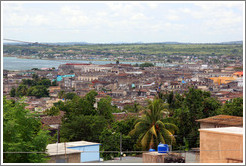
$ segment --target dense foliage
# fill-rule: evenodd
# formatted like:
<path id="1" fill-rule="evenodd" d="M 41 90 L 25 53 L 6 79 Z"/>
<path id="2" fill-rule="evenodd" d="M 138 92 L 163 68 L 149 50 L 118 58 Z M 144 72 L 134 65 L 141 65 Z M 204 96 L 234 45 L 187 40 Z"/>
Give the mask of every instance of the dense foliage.
<path id="1" fill-rule="evenodd" d="M 222 114 L 235 116 L 239 116 L 243 117 L 243 98 L 234 98 L 236 99 L 232 99 L 232 101 L 228 101 L 222 106 L 221 110 L 220 110 Z"/>
<path id="2" fill-rule="evenodd" d="M 133 150 L 134 148 L 136 138 L 128 136 L 128 134 L 133 128 L 136 118 L 132 117 L 124 121 L 115 121 L 112 112 L 118 112 L 118 110 L 115 106 L 111 105 L 111 97 L 101 98 L 96 104 L 96 97 L 97 93 L 95 91 L 91 91 L 83 97 L 75 95 L 70 99 L 63 102 L 54 103 L 54 107 L 47 111 L 47 113 L 53 113 L 51 112 L 57 109 L 65 111 L 65 116 L 64 116 L 60 131 L 61 141 L 78 141 L 82 140 L 86 141 L 99 142 L 103 145 L 100 147 L 102 151 L 119 151 L 120 143 L 120 134 L 122 137 L 122 144 L 123 150 Z M 101 153 L 102 157 L 105 159 L 112 159 L 110 158 L 120 155 L 116 153 Z M 64 92 L 63 96 L 67 96 Z"/>
<path id="3" fill-rule="evenodd" d="M 60 101 L 57 105 L 58 108 L 66 112 L 61 128 L 61 138 L 68 141 L 77 141 L 81 140 L 99 142 L 99 136 L 104 128 L 108 126 L 109 122 L 112 122 L 113 118 L 112 112 L 114 112 L 115 107 L 111 105 L 111 98 L 103 98 L 97 103 L 98 105 L 96 109 L 95 105 L 96 101 L 95 96 L 96 98 L 97 92 L 95 91 L 91 91 L 82 98 L 76 95 L 72 99 L 68 100 L 64 103 Z"/>
<path id="4" fill-rule="evenodd" d="M 59 102 L 55 104 L 55 107 L 66 112 L 61 128 L 61 140 L 72 141 L 76 141 L 83 140 L 101 143 L 101 151 L 119 151 L 120 145 L 120 139 L 122 139 L 122 151 L 128 151 L 147 150 L 150 148 L 157 148 L 159 142 L 170 144 L 172 144 L 174 149 L 187 149 L 199 146 L 199 124 L 196 120 L 220 114 L 235 115 L 243 115 L 242 102 L 242 98 L 235 99 L 223 105 L 217 100 L 211 96 L 210 92 L 206 92 L 198 89 L 191 88 L 182 95 L 177 93 L 159 94 L 158 99 L 156 99 L 145 108 L 140 106 L 136 103 L 130 106 L 125 107 L 125 111 L 135 112 L 139 112 L 139 110 L 144 110 L 144 113 L 141 118 L 134 117 L 119 121 L 115 121 L 112 114 L 113 112 L 117 112 L 117 108 L 111 105 L 111 97 L 102 98 L 96 103 L 96 92 L 92 91 L 82 98 L 76 95 L 71 95 L 74 96 L 64 102 Z M 105 159 L 109 159 L 121 155 L 118 153 L 102 153 L 101 156 Z M 63 95 L 66 96 L 65 92 Z"/>
<path id="5" fill-rule="evenodd" d="M 144 109 L 139 103 L 135 102 L 133 103 L 135 104 L 131 105 L 130 104 L 125 106 L 124 105 L 124 110 L 128 112 L 132 112 L 136 113 Z"/>
<path id="6" fill-rule="evenodd" d="M 143 150 L 147 150 L 151 148 L 153 148 L 157 149 L 157 147 L 160 142 L 168 144 L 172 144 L 175 143 L 174 133 L 178 130 L 177 126 L 171 123 L 164 123 L 160 120 L 164 119 L 164 108 L 165 110 L 164 104 L 160 99 L 156 99 L 152 102 L 149 102 L 148 108 L 145 112 L 144 116 L 137 121 L 134 128 L 130 133 L 130 135 L 137 135 L 138 137 L 137 144 L 140 145 Z"/>
<path id="7" fill-rule="evenodd" d="M 49 79 L 45 78 L 39 78 L 38 75 L 34 74 L 33 75 L 33 79 L 22 79 L 22 80 L 21 84 L 16 88 L 18 89 L 12 88 L 10 92 L 10 96 L 13 97 L 18 96 L 16 97 L 29 96 L 34 96 L 38 98 L 44 97 L 48 97 L 49 95 L 48 87 L 52 85 L 51 81 Z"/>
<path id="8" fill-rule="evenodd" d="M 176 148 L 189 147 L 187 148 L 195 147 L 199 147 L 199 124 L 196 120 L 222 114 L 226 115 L 243 116 L 243 98 L 238 98 L 231 100 L 233 101 L 228 102 L 223 105 L 215 98 L 211 97 L 210 92 L 203 91 L 198 89 L 190 88 L 188 92 L 184 93 L 184 95 L 176 94 L 172 92 L 168 94 L 159 94 L 159 98 L 163 99 L 163 101 L 169 103 L 170 117 L 166 119 L 165 118 L 165 122 L 171 122 L 177 125 L 179 129 L 178 133 L 176 138 L 177 142 Z"/>
<path id="9" fill-rule="evenodd" d="M 142 150 L 136 147 L 136 143 L 137 137 L 129 136 L 128 133 L 133 129 L 134 125 L 135 122 L 137 118 L 135 117 L 129 117 L 129 118 L 119 121 L 112 122 L 111 125 L 103 130 L 99 138 L 100 138 L 100 143 L 102 143 L 101 150 L 102 151 L 120 151 L 120 140 L 122 140 L 122 151 L 133 151 Z M 121 155 L 118 153 L 102 153 L 101 155 L 105 160 L 110 159 L 117 156 L 118 157 Z"/>
<path id="10" fill-rule="evenodd" d="M 49 109 L 45 110 L 45 112 L 44 113 L 49 116 L 56 116 L 60 114 L 60 109 L 57 107 L 54 106 Z"/>
<path id="11" fill-rule="evenodd" d="M 48 132 L 41 129 L 41 123 L 39 119 L 35 115 L 30 113 L 29 110 L 24 110 L 24 105 L 20 102 L 15 102 L 8 100 L 4 97 L 3 100 L 3 152 L 17 152 L 15 153 L 3 153 L 3 163 L 37 163 L 46 161 L 46 153 L 34 153 L 37 152 L 45 152 L 49 139 Z M 22 151 L 23 153 L 17 153 Z M 32 152 L 30 153 L 25 153 L 26 152 Z"/>
<path id="12" fill-rule="evenodd" d="M 140 64 L 139 67 L 153 67 L 155 65 L 152 63 L 147 62 Z"/>

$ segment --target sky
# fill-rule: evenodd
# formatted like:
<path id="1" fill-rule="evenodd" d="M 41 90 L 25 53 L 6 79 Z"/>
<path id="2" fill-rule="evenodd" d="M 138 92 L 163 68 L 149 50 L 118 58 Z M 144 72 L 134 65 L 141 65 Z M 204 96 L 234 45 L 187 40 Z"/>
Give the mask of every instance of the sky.
<path id="1" fill-rule="evenodd" d="M 130 43 L 139 42 L 149 43 L 156 42 L 175 42 L 207 43 L 233 41 L 244 40 L 244 10 L 245 2 L 220 1 L 216 2 L 211 1 L 207 2 L 184 2 L 180 1 L 174 2 L 138 2 L 140 1 L 130 2 L 111 1 L 105 2 L 71 2 L 67 3 L 63 2 L 28 2 L 24 3 L 15 1 L 17 2 L 1 2 L 2 16 L 1 22 L 2 28 L 3 38 L 34 42 L 78 42 L 101 43 L 126 42 Z"/>

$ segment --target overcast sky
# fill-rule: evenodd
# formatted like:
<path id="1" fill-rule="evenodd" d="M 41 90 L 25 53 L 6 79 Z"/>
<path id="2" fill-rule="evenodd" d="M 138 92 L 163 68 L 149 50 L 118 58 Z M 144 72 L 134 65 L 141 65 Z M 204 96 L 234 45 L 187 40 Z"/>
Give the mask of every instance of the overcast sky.
<path id="1" fill-rule="evenodd" d="M 193 2 L 189 3 L 179 2 L 172 3 L 156 2 L 91 2 L 82 3 L 78 2 L 72 3 L 57 2 L 49 3 L 46 1 L 39 3 L 29 2 L 25 3 L 15 2 L 16 3 L 5 2 L 1 2 L 2 14 L 2 18 L 3 38 L 7 38 L 12 39 L 35 42 L 81 42 L 100 43 L 123 42 L 163 42 L 170 41 L 198 43 L 217 42 L 234 41 L 243 40 L 244 22 L 244 2 L 208 2 L 204 3 L 200 2 Z"/>

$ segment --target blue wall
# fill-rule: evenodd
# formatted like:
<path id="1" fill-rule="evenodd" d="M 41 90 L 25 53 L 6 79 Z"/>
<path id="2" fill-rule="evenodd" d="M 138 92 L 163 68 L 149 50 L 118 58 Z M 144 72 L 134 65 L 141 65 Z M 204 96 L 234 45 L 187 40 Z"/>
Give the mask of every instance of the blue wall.
<path id="1" fill-rule="evenodd" d="M 73 149 L 77 150 L 84 151 L 84 152 L 81 152 L 81 162 L 87 162 L 96 161 L 100 161 L 100 155 L 99 150 L 100 144 L 96 144 L 96 145 L 79 146 L 73 147 L 68 147 L 69 149 Z M 87 151 L 94 151 L 92 152 L 86 152 Z"/>

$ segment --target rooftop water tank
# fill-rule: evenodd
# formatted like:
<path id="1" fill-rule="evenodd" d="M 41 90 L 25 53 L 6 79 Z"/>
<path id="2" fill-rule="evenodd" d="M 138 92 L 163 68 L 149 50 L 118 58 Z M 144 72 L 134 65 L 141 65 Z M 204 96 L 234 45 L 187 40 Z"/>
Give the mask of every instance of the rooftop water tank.
<path id="1" fill-rule="evenodd" d="M 158 146 L 158 153 L 165 153 L 169 152 L 169 148 L 167 144 L 161 144 L 161 142 Z"/>

